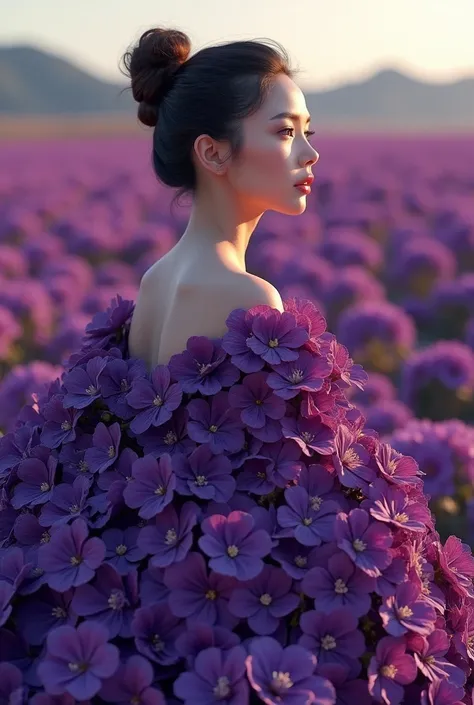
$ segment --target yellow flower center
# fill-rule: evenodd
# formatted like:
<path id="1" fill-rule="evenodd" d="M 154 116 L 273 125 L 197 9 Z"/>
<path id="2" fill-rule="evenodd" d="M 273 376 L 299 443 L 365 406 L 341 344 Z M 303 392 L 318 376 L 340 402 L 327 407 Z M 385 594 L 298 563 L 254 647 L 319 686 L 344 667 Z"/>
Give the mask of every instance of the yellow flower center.
<path id="1" fill-rule="evenodd" d="M 384 665 L 380 670 L 380 674 L 384 677 L 392 679 L 396 676 L 397 672 L 397 668 L 393 665 Z"/>
<path id="2" fill-rule="evenodd" d="M 167 545 L 171 545 L 175 543 L 177 539 L 177 532 L 173 529 L 169 529 L 166 533 L 165 538 L 165 542 Z"/>
<path id="3" fill-rule="evenodd" d="M 336 593 L 339 594 L 345 594 L 348 592 L 348 588 L 346 584 L 343 580 L 339 578 L 335 581 L 334 588 Z"/>
<path id="4" fill-rule="evenodd" d="M 239 550 L 237 546 L 233 545 L 229 545 L 227 549 L 227 554 L 228 552 L 229 557 L 234 558 L 239 554 Z"/>
<path id="5" fill-rule="evenodd" d="M 261 604 L 265 606 L 269 606 L 271 604 L 272 600 L 271 594 L 265 593 L 261 595 L 260 600 Z"/>
<path id="6" fill-rule="evenodd" d="M 404 513 L 399 513 L 394 516 L 394 520 L 400 523 L 404 523 L 408 522 L 409 518 L 407 514 L 403 512 Z"/>
<path id="7" fill-rule="evenodd" d="M 403 606 L 399 608 L 397 612 L 398 616 L 400 619 L 404 619 L 409 618 L 413 616 L 413 612 L 411 608 L 407 606 Z"/>
<path id="8" fill-rule="evenodd" d="M 331 635 L 328 634 L 323 637 L 321 641 L 321 645 L 323 649 L 328 650 L 332 650 L 336 648 L 336 642 L 335 638 Z"/>
<path id="9" fill-rule="evenodd" d="M 278 339 L 270 339 L 268 343 L 268 346 L 271 348 L 276 348 L 279 344 L 279 343 Z"/>
<path id="10" fill-rule="evenodd" d="M 298 384 L 303 380 L 304 376 L 303 371 L 298 369 L 294 369 L 291 374 L 290 376 L 290 380 L 288 380 L 294 384 Z"/>
<path id="11" fill-rule="evenodd" d="M 353 547 L 355 551 L 359 552 L 363 552 L 367 548 L 367 544 L 363 541 L 360 539 L 355 539 L 353 542 Z"/>

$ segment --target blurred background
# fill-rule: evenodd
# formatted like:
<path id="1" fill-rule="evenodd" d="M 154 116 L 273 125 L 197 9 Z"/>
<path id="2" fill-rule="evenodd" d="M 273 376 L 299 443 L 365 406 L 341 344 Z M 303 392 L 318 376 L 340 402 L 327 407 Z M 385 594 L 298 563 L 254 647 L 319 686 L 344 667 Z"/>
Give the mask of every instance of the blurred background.
<path id="1" fill-rule="evenodd" d="M 414 456 L 426 474 L 425 484 L 442 533 L 457 533 L 474 545 L 474 155 L 474 3 L 470 0 L 331 1 L 244 0 L 234 3 L 206 0 L 171 3 L 160 0 L 83 0 L 75 5 L 58 0 L 17 0 L 0 8 L 0 433 L 13 429 L 19 409 L 61 373 L 64 360 L 80 343 L 86 324 L 118 294 L 134 300 L 143 271 L 177 242 L 187 223 L 189 203 L 170 210 L 173 193 L 156 182 L 151 167 L 151 131 L 137 123 L 135 105 L 119 68 L 121 55 L 151 26 L 177 27 L 190 35 L 194 52 L 210 44 L 246 38 L 271 38 L 283 44 L 299 72 L 296 80 L 304 91 L 316 134 L 312 139 L 321 156 L 306 212 L 297 219 L 266 212 L 252 239 L 247 256 L 247 269 L 271 281 L 285 297 L 296 296 L 312 299 L 325 315 L 329 329 L 370 374 L 366 390 L 353 392 L 350 400 L 364 411 L 368 425 L 401 452 Z"/>

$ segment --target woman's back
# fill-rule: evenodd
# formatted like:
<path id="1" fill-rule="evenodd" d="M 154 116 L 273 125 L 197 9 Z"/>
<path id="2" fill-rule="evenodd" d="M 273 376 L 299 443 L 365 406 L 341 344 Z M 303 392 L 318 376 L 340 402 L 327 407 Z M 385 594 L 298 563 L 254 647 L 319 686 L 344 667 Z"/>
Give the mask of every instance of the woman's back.
<path id="1" fill-rule="evenodd" d="M 233 267 L 228 263 L 214 261 L 210 263 L 202 253 L 197 262 L 193 256 L 187 257 L 174 248 L 147 270 L 142 279 L 131 326 L 129 341 L 131 355 L 145 360 L 150 369 L 157 364 L 167 364 L 173 354 L 181 352 L 186 348 L 186 341 L 193 335 L 204 335 L 210 338 L 220 338 L 227 330 L 225 322 L 230 312 L 236 308 L 248 308 L 260 304 L 267 304 L 283 312 L 283 305 L 280 294 L 269 282 L 249 273 Z"/>

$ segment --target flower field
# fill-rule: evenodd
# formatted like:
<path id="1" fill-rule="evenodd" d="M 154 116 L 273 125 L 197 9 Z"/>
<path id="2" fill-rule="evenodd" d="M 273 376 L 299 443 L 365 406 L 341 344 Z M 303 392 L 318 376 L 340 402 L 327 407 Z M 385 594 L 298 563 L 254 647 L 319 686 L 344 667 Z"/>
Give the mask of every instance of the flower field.
<path id="1" fill-rule="evenodd" d="M 443 537 L 453 532 L 474 545 L 474 315 L 474 138 L 466 136 L 397 137 L 331 136 L 317 143 L 322 158 L 315 169 L 316 180 L 305 214 L 296 218 L 267 212 L 260 222 L 248 247 L 247 269 L 271 281 L 285 298 L 295 296 L 311 299 L 325 316 L 329 329 L 370 375 L 363 392 L 354 387 L 347 392 L 367 417 L 367 424 L 402 453 L 415 457 L 425 475 L 425 485 Z M 62 363 L 80 343 L 86 325 L 97 311 L 106 309 L 115 294 L 134 300 L 140 278 L 146 268 L 172 246 L 186 226 L 188 207 L 169 209 L 173 193 L 157 184 L 152 175 L 148 139 L 111 138 L 12 143 L 1 147 L 3 169 L 0 175 L 0 430 L 11 431 L 20 408 L 62 371 Z"/>

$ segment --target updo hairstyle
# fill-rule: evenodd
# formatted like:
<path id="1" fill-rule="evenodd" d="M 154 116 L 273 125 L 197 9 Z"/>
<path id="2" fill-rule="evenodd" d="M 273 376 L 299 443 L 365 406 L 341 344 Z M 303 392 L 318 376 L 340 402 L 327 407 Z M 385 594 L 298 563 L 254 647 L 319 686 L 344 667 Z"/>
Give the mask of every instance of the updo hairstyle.
<path id="1" fill-rule="evenodd" d="M 196 174 L 192 158 L 193 144 L 199 135 L 206 134 L 217 140 L 229 140 L 231 147 L 230 157 L 238 157 L 242 146 L 241 119 L 260 109 L 275 77 L 282 73 L 292 78 L 295 72 L 289 66 L 289 57 L 281 45 L 271 40 L 260 41 L 254 40 L 237 41 L 204 48 L 190 57 L 191 45 L 189 37 L 181 31 L 173 29 L 153 28 L 143 33 L 135 46 L 126 52 L 122 58 L 126 75 L 130 78 L 133 97 L 139 103 L 138 118 L 143 124 L 153 127 L 153 168 L 158 179 L 165 184 L 179 189 L 177 196 L 196 192 Z"/>

